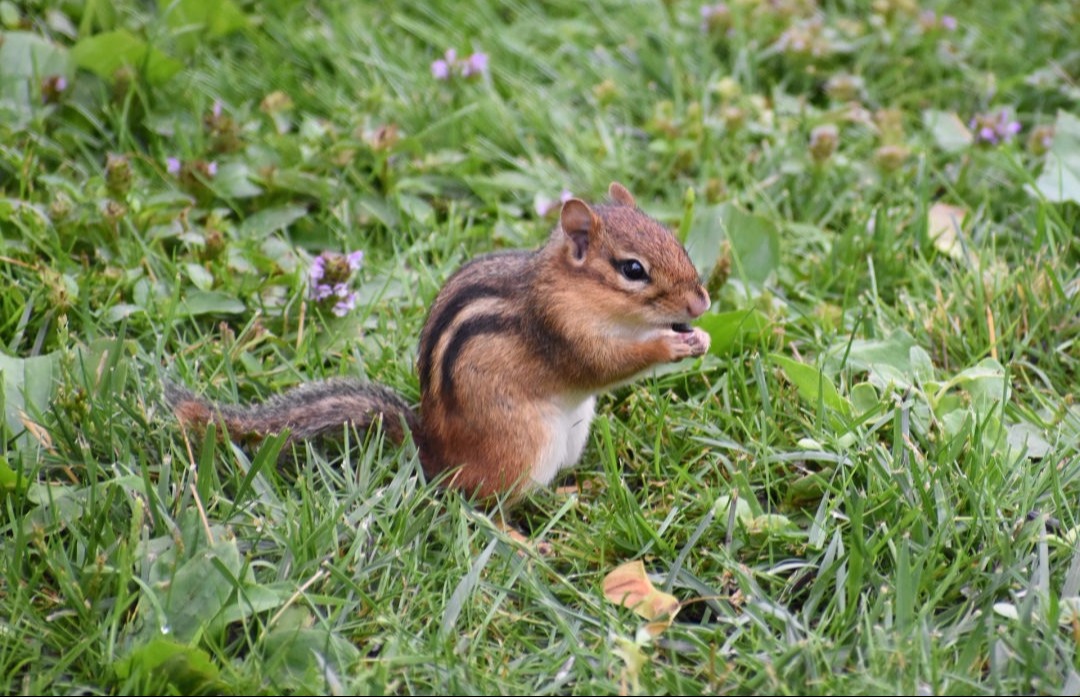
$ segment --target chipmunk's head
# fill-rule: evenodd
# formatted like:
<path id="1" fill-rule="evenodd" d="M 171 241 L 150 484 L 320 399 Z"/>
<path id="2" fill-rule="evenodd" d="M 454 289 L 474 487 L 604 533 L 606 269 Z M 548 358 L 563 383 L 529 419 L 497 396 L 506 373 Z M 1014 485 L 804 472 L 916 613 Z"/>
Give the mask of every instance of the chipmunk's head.
<path id="1" fill-rule="evenodd" d="M 575 278 L 583 308 L 603 316 L 604 323 L 616 331 L 642 332 L 657 328 L 690 332 L 688 322 L 702 315 L 710 306 L 709 297 L 686 251 L 669 229 L 640 210 L 629 191 L 616 181 L 609 188 L 610 203 L 593 207 L 576 198 L 566 201 L 562 208 L 559 227 L 553 235 L 553 241 L 561 247 L 562 263 Z"/>

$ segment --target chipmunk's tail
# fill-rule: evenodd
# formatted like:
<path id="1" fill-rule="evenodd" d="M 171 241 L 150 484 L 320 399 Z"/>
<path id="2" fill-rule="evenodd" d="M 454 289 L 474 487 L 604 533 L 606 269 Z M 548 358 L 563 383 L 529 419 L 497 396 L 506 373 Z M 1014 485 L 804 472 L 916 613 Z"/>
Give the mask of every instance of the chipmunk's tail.
<path id="1" fill-rule="evenodd" d="M 257 441 L 268 435 L 289 429 L 289 442 L 312 439 L 326 435 L 342 435 L 344 425 L 350 425 L 363 432 L 381 418 L 384 435 L 397 444 L 405 438 L 405 425 L 414 434 L 418 434 L 419 420 L 404 400 L 385 386 L 351 380 L 340 379 L 301 386 L 260 404 L 247 407 L 219 405 L 198 397 L 189 390 L 168 380 L 164 382 L 165 399 L 182 425 L 202 431 L 212 421 L 221 425 L 227 430 L 231 439 L 242 442 Z"/>

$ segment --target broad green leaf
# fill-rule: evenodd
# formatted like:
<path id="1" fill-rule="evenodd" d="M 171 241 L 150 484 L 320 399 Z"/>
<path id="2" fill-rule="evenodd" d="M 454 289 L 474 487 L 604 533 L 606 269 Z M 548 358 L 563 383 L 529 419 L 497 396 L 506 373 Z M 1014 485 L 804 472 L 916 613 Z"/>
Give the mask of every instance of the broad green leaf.
<path id="1" fill-rule="evenodd" d="M 875 387 L 870 382 L 862 382 L 852 386 L 849 392 L 849 398 L 857 414 L 865 414 L 873 410 L 880 405 L 881 400 Z"/>
<path id="2" fill-rule="evenodd" d="M 1003 366 L 996 360 L 992 358 L 986 358 L 974 366 L 966 369 L 948 381 L 940 390 L 944 391 L 952 387 L 959 387 L 967 392 L 971 397 L 971 403 L 980 415 L 985 415 L 1003 401 L 1008 401 L 1010 394 L 1006 380 Z"/>
<path id="3" fill-rule="evenodd" d="M 114 6 L 115 0 L 84 0 L 78 34 L 84 36 L 90 35 L 94 30 L 110 30 L 115 26 L 117 10 Z"/>
<path id="4" fill-rule="evenodd" d="M 773 353 L 769 355 L 770 359 L 780 366 L 790 381 L 795 385 L 800 397 L 812 405 L 816 405 L 820 399 L 829 408 L 846 416 L 851 414 L 851 404 L 840 395 L 832 381 L 823 372 L 812 366 L 797 361 L 782 355 Z"/>
<path id="5" fill-rule="evenodd" d="M 139 305 L 127 303 L 119 303 L 109 307 L 103 314 L 103 318 L 110 323 L 117 323 L 130 316 L 140 312 L 145 312 L 145 309 Z"/>
<path id="6" fill-rule="evenodd" d="M 52 43 L 36 34 L 20 31 L 0 32 L 0 120 L 7 109 L 11 109 L 18 120 L 28 119 L 38 104 L 40 85 L 46 77 L 61 76 L 70 82 L 74 77 L 74 64 L 67 49 Z"/>
<path id="7" fill-rule="evenodd" d="M 1022 452 L 1030 459 L 1041 459 L 1045 457 L 1051 452 L 1053 447 L 1047 439 L 1045 432 L 1027 421 L 1022 421 L 1008 426 L 1006 438 L 1009 447 L 1017 456 Z"/>
<path id="8" fill-rule="evenodd" d="M 922 113 L 923 126 L 930 132 L 939 148 L 949 153 L 959 152 L 969 147 L 973 141 L 973 136 L 968 128 L 955 112 L 950 112 L 934 110 L 927 110 Z"/>
<path id="9" fill-rule="evenodd" d="M 208 624 L 208 630 L 212 632 L 219 631 L 229 624 L 256 614 L 281 607 L 295 591 L 295 587 L 291 584 L 283 583 L 279 586 L 253 585 L 244 585 L 237 595 L 235 603 L 228 603 L 214 621 Z"/>
<path id="10" fill-rule="evenodd" d="M 168 634 L 177 640 L 187 642 L 197 640 L 229 605 L 230 597 L 234 603 L 235 580 L 240 574 L 243 563 L 234 539 L 228 538 L 201 550 L 178 567 L 167 582 L 154 588 L 156 599 L 141 601 L 139 607 L 145 626 L 144 631 L 147 635 Z"/>
<path id="11" fill-rule="evenodd" d="M 819 501 L 829 487 L 828 476 L 831 472 L 827 470 L 822 472 L 812 472 L 796 479 L 790 485 L 785 495 L 785 499 L 788 504 L 803 507 L 810 503 Z"/>
<path id="12" fill-rule="evenodd" d="M 175 38 L 182 51 L 189 52 L 195 49 L 206 36 L 216 38 L 246 28 L 248 24 L 247 18 L 240 8 L 230 0 L 158 0 L 158 8 L 168 25 L 175 30 Z"/>
<path id="13" fill-rule="evenodd" d="M 287 206 L 261 210 L 244 220 L 237 233 L 244 238 L 261 238 L 286 228 L 294 222 L 307 214 L 307 209 L 302 206 Z"/>
<path id="14" fill-rule="evenodd" d="M 209 291 L 212 289 L 214 282 L 213 274 L 200 264 L 191 262 L 183 264 L 188 277 L 195 287 L 203 291 Z"/>
<path id="15" fill-rule="evenodd" d="M 767 316 L 755 309 L 716 313 L 708 313 L 695 323 L 710 335 L 710 352 L 716 355 L 727 355 L 749 344 L 758 343 L 771 324 Z"/>
<path id="16" fill-rule="evenodd" d="M 245 304 L 233 295 L 220 291 L 193 291 L 181 299 L 179 311 L 182 316 L 197 316 L 207 314 L 239 314 L 246 310 Z"/>
<path id="17" fill-rule="evenodd" d="M 1046 157 L 1042 172 L 1035 183 L 1035 187 L 1041 195 L 1050 201 L 1059 203 L 1068 200 L 1080 204 L 1080 118 L 1066 111 L 1059 111 L 1055 123 L 1053 140 Z"/>
<path id="18" fill-rule="evenodd" d="M 113 664 L 113 669 L 117 677 L 123 680 L 133 679 L 141 686 L 151 686 L 161 694 L 167 693 L 164 688 L 171 687 L 179 694 L 226 694 L 228 686 L 219 681 L 220 671 L 203 649 L 185 644 L 167 637 L 156 637 L 147 643 L 137 647 L 126 656 Z"/>
<path id="19" fill-rule="evenodd" d="M 729 202 L 721 204 L 694 209 L 694 214 L 686 240 L 687 251 L 699 272 L 706 277 L 712 273 L 723 254 L 723 241 L 727 241 L 730 247 L 731 276 L 759 286 L 778 268 L 780 259 L 780 235 L 778 227 L 770 220 L 762 216 L 746 212 Z"/>
<path id="20" fill-rule="evenodd" d="M 18 27 L 21 21 L 20 13 L 18 9 L 11 0 L 0 0 L 0 25 L 5 28 L 10 29 Z"/>
<path id="21" fill-rule="evenodd" d="M 915 380 L 924 385 L 935 381 L 935 372 L 931 357 L 924 349 L 918 346 L 912 346 L 909 351 L 909 359 L 912 369 L 912 373 Z"/>
<path id="22" fill-rule="evenodd" d="M 224 198 L 239 199 L 250 198 L 260 195 L 263 190 L 252 181 L 252 174 L 249 166 L 242 162 L 232 162 L 220 166 L 217 173 L 209 183 L 214 192 Z"/>
<path id="23" fill-rule="evenodd" d="M 5 422 L 10 434 L 23 434 L 17 441 L 22 444 L 27 445 L 23 416 L 36 420 L 37 415 L 49 410 L 52 395 L 58 378 L 59 353 L 45 355 L 26 358 L 19 358 L 0 354 L 0 373 L 2 377 L 3 391 L 2 398 Z"/>
<path id="24" fill-rule="evenodd" d="M 794 525 L 788 517 L 780 514 L 763 514 L 752 519 L 747 526 L 748 532 L 755 535 L 767 535 L 783 531 L 794 527 Z"/>
<path id="25" fill-rule="evenodd" d="M 5 86 L 16 79 L 29 80 L 40 80 L 51 75 L 60 75 L 70 79 L 74 76 L 74 67 L 68 50 L 45 39 L 34 33 L 18 31 L 11 31 L 2 33 L 3 40 L 0 44 L 0 76 Z"/>
<path id="26" fill-rule="evenodd" d="M 274 684 L 285 683 L 295 691 L 303 693 L 327 692 L 328 683 L 335 682 L 338 676 L 347 675 L 360 657 L 360 651 L 355 644 L 344 637 L 321 627 L 310 627 L 311 617 L 300 608 L 289 608 L 264 637 L 260 649 L 263 670 L 271 676 Z M 334 693 L 345 694 L 345 690 L 337 689 Z"/>
<path id="27" fill-rule="evenodd" d="M 830 374 L 835 374 L 845 368 L 861 372 L 867 372 L 872 383 L 880 389 L 886 389 L 891 385 L 903 389 L 913 385 L 915 376 L 914 369 L 911 363 L 911 349 L 916 345 L 914 339 L 904 331 L 898 329 L 885 339 L 860 340 L 840 342 L 829 349 L 825 358 L 825 369 Z"/>
<path id="28" fill-rule="evenodd" d="M 338 182 L 331 178 L 321 176 L 296 168 L 277 169 L 269 176 L 259 181 L 271 191 L 286 191 L 306 196 L 317 201 L 325 200 L 334 196 L 339 187 Z"/>
<path id="29" fill-rule="evenodd" d="M 20 482 L 19 475 L 10 465 L 6 457 L 0 456 L 0 490 L 5 491 L 14 491 Z M 27 483 L 24 477 L 22 481 L 23 487 Z"/>
<path id="30" fill-rule="evenodd" d="M 72 48 L 71 52 L 77 65 L 110 80 L 121 67 L 127 66 L 144 71 L 146 80 L 152 84 L 162 84 L 182 69 L 182 64 L 125 29 L 118 29 L 79 40 Z"/>
<path id="31" fill-rule="evenodd" d="M 754 513 L 749 503 L 745 498 L 740 497 L 735 500 L 735 507 L 734 516 L 735 520 L 745 525 L 750 523 L 754 517 Z M 718 498 L 714 505 L 714 509 L 718 514 L 721 526 L 726 528 L 728 519 L 731 513 L 731 496 L 725 495 Z"/>

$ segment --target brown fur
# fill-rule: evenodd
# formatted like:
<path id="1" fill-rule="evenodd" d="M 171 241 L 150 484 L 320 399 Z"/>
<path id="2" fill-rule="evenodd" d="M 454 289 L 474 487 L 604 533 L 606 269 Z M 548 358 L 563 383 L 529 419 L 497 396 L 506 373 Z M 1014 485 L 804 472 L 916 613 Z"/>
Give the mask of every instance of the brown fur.
<path id="1" fill-rule="evenodd" d="M 651 366 L 705 352 L 709 338 L 698 330 L 679 334 L 670 328 L 700 315 L 708 308 L 708 297 L 684 249 L 668 229 L 638 209 L 628 190 L 614 182 L 609 191 L 612 203 L 593 207 L 573 198 L 564 205 L 559 224 L 541 250 L 486 255 L 469 262 L 449 278 L 432 305 L 419 341 L 420 415 L 414 414 L 398 397 L 381 386 L 342 381 L 305 386 L 250 409 L 214 406 L 176 387 L 167 396 L 181 422 L 204 426 L 211 418 L 220 420 L 234 438 L 257 437 L 288 427 L 292 441 L 339 430 L 345 422 L 366 429 L 379 416 L 389 437 L 401 441 L 403 420 L 418 443 L 425 472 L 431 477 L 448 474 L 448 484 L 484 500 L 502 495 L 517 496 L 530 485 L 539 458 L 554 436 L 545 421 L 565 398 L 572 401 L 625 381 Z M 648 274 L 648 282 L 633 282 L 622 275 L 618 265 L 628 259 L 638 260 Z"/>

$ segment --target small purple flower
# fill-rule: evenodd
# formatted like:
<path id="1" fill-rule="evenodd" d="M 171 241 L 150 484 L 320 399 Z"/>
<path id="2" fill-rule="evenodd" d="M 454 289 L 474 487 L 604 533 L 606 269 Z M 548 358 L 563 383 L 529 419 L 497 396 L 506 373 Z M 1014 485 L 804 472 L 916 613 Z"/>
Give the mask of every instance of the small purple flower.
<path id="1" fill-rule="evenodd" d="M 175 157 L 168 157 L 166 160 L 166 171 L 170 174 L 175 176 L 179 174 L 181 170 L 181 161 Z"/>
<path id="2" fill-rule="evenodd" d="M 951 15 L 943 15 L 941 18 L 941 26 L 945 29 L 950 32 L 955 31 L 958 27 L 958 23 L 955 17 Z"/>
<path id="3" fill-rule="evenodd" d="M 431 65 L 431 71 L 434 78 L 438 80 L 447 80 L 450 75 L 450 66 L 444 59 L 435 60 Z"/>
<path id="4" fill-rule="evenodd" d="M 325 274 L 325 266 L 326 260 L 323 254 L 319 254 L 313 261 L 309 270 L 309 279 L 311 283 L 318 284 L 323 278 Z"/>
<path id="5" fill-rule="evenodd" d="M 212 113 L 215 118 L 220 118 L 222 113 L 223 108 L 222 103 L 219 99 L 215 99 L 212 108 Z"/>
<path id="6" fill-rule="evenodd" d="M 713 29 L 726 29 L 730 28 L 731 22 L 731 11 L 725 3 L 718 3 L 713 5 L 704 5 L 700 7 L 701 28 L 704 32 Z"/>
<path id="7" fill-rule="evenodd" d="M 487 54 L 480 51 L 475 52 L 465 59 L 459 60 L 455 49 L 451 48 L 446 51 L 443 58 L 435 61 L 430 65 L 433 77 L 438 80 L 448 80 L 455 75 L 467 78 L 482 74 L 488 71 L 489 59 Z"/>
<path id="8" fill-rule="evenodd" d="M 488 57 L 486 53 L 480 52 L 474 52 L 462 65 L 462 76 L 468 77 L 485 73 L 488 68 Z"/>
<path id="9" fill-rule="evenodd" d="M 324 252 L 314 258 L 308 271 L 309 297 L 316 302 L 329 304 L 335 315 L 341 317 L 354 308 L 359 294 L 351 289 L 351 281 L 354 274 L 361 266 L 363 254 L 360 250 L 346 254 L 330 252 Z"/>
<path id="10" fill-rule="evenodd" d="M 535 198 L 534 203 L 534 209 L 539 217 L 544 217 L 556 207 L 557 203 L 564 203 L 574 196 L 569 189 L 564 188 L 561 192 L 559 196 L 558 202 L 542 194 L 538 194 Z"/>
<path id="11" fill-rule="evenodd" d="M 52 75 L 43 79 L 41 85 L 41 96 L 43 103 L 49 104 L 58 102 L 64 92 L 66 91 L 68 84 L 66 77 L 62 75 Z"/>
<path id="12" fill-rule="evenodd" d="M 206 172 L 208 176 L 213 177 L 217 175 L 218 169 L 218 165 L 214 160 L 206 164 Z"/>
<path id="13" fill-rule="evenodd" d="M 968 125 L 975 133 L 975 143 L 987 145 L 996 145 L 1012 140 L 1021 130 L 1021 124 L 1016 120 L 1011 118 L 1005 109 L 996 114 L 980 114 L 973 117 Z"/>
<path id="14" fill-rule="evenodd" d="M 343 317 L 355 308 L 356 302 L 358 296 L 358 292 L 349 292 L 333 306 L 332 311 L 337 317 Z"/>

